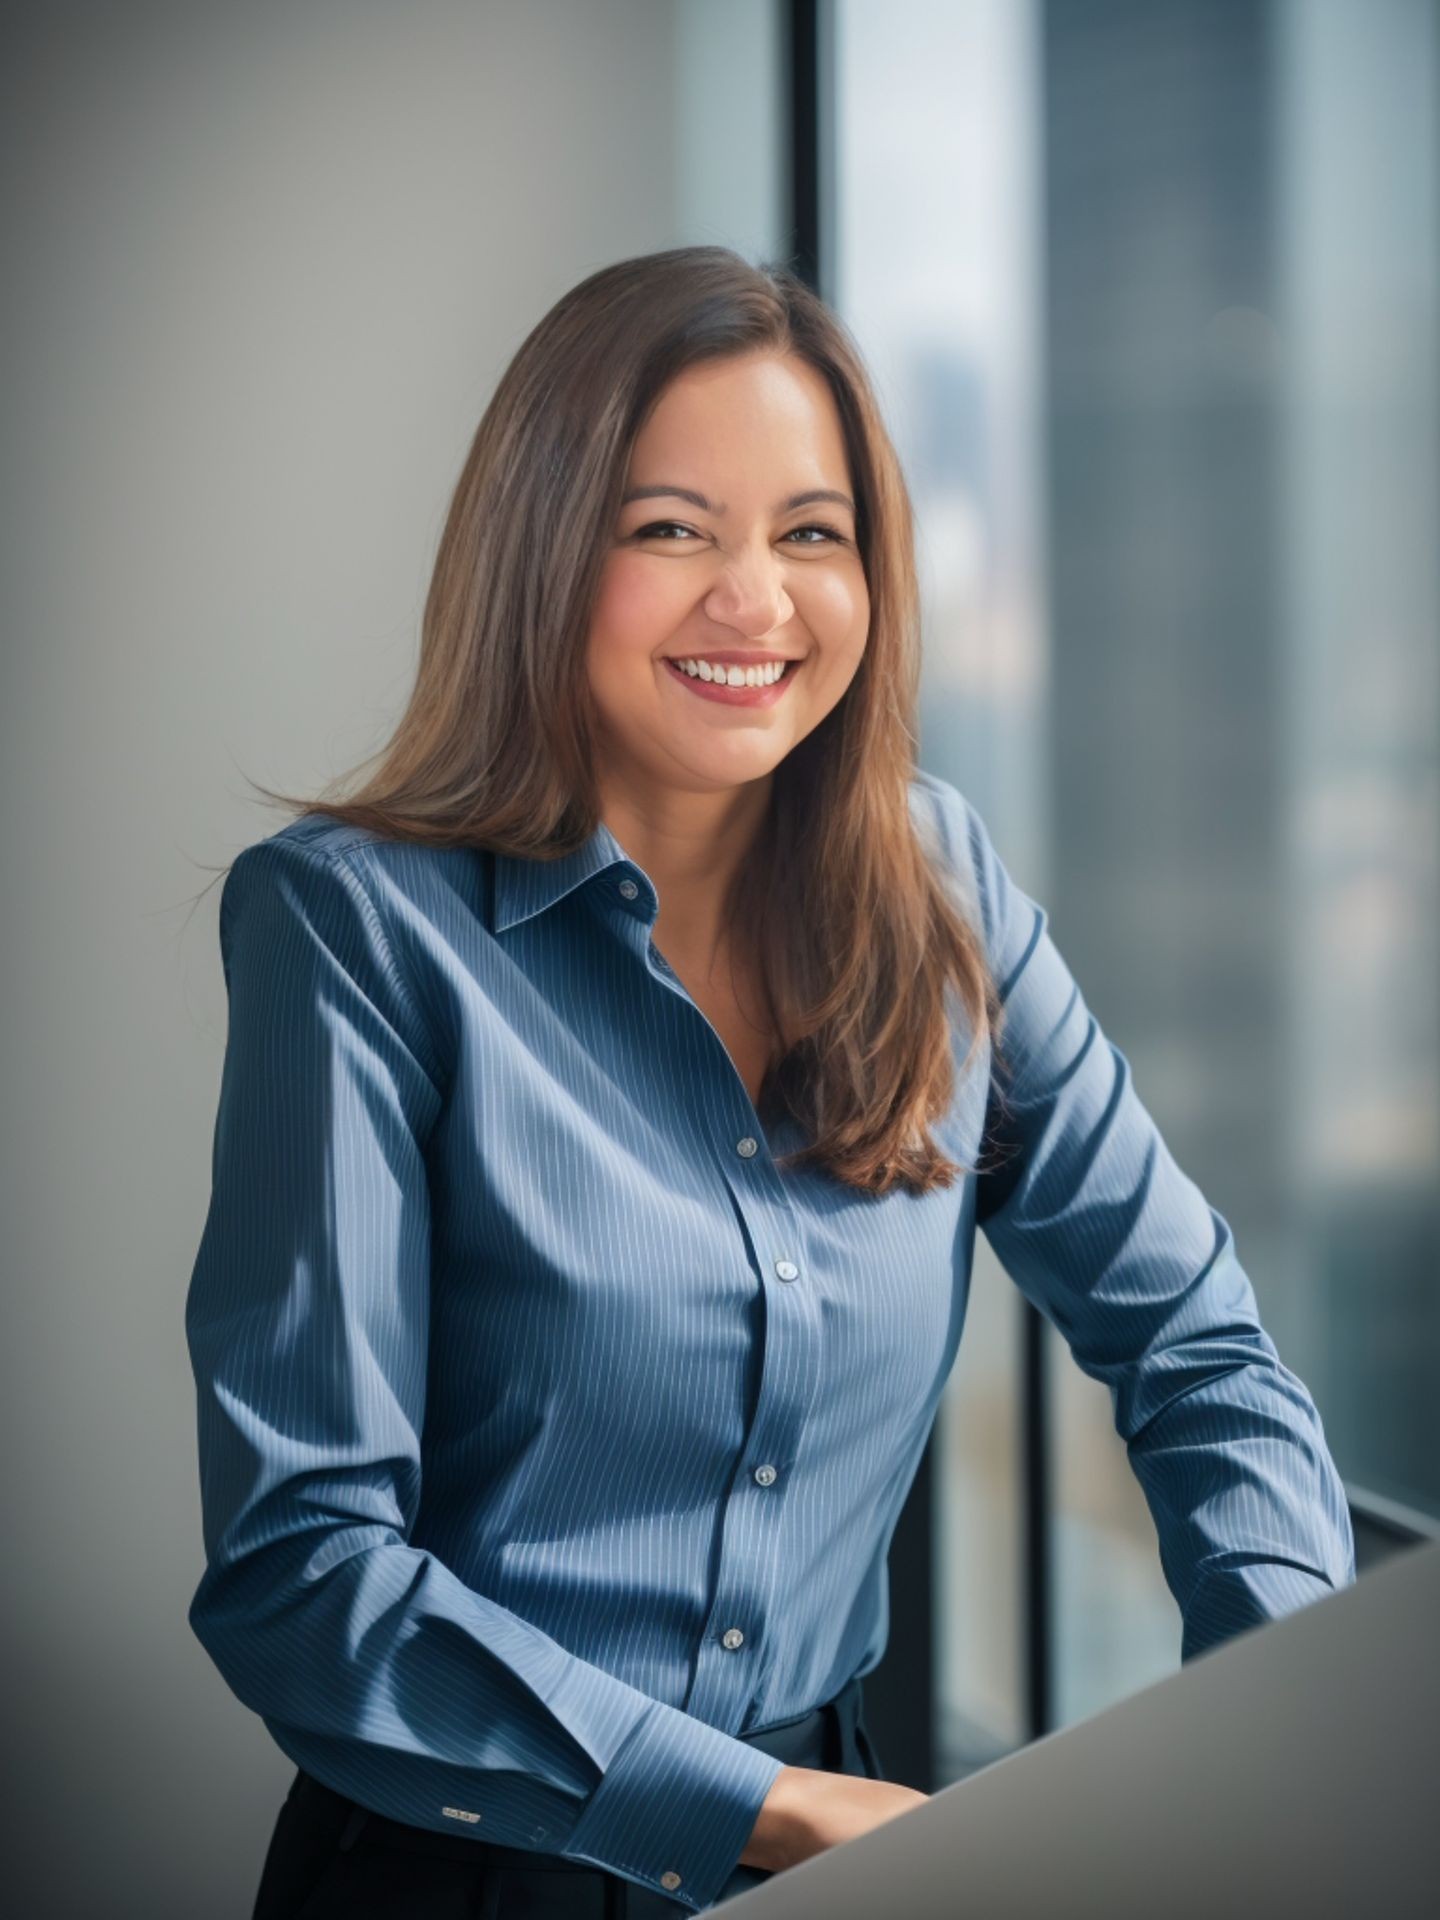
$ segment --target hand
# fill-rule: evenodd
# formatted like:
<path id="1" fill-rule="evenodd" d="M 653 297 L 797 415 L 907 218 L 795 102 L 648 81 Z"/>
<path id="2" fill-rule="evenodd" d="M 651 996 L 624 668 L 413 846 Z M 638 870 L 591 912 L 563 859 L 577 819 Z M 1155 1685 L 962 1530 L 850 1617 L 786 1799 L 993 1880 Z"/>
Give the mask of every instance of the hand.
<path id="1" fill-rule="evenodd" d="M 776 1873 L 912 1810 L 930 1796 L 897 1783 L 815 1769 L 784 1766 L 766 1798 L 739 1863 Z"/>

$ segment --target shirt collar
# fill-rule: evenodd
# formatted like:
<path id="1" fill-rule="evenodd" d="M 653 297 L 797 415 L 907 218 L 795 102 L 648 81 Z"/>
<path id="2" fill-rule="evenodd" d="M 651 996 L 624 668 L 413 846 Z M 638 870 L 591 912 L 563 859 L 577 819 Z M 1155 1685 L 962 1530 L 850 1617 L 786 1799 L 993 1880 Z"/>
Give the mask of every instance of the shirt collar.
<path id="1" fill-rule="evenodd" d="M 638 889 L 628 908 L 653 913 L 657 904 L 655 888 L 643 870 L 629 857 L 603 819 L 580 847 L 556 859 L 519 857 L 501 852 L 494 853 L 494 931 L 498 934 L 545 910 L 596 875 L 611 869 L 626 869 L 613 875 L 614 884 L 628 877 Z"/>

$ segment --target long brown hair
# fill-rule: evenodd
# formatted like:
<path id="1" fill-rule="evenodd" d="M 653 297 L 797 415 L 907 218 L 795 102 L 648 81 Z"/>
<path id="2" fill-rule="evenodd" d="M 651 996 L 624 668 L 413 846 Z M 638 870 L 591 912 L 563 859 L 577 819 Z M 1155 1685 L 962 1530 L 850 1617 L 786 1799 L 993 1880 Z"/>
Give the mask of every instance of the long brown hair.
<path id="1" fill-rule="evenodd" d="M 953 984 L 971 1036 L 962 1074 L 1003 1021 L 981 939 L 919 841 L 909 807 L 920 661 L 918 597 L 909 493 L 856 345 L 835 313 L 783 264 L 752 265 L 724 246 L 686 246 L 626 259 L 595 272 L 566 293 L 536 325 L 507 366 L 477 428 L 448 511 L 426 600 L 415 688 L 386 746 L 310 801 L 251 784 L 298 815 L 321 813 L 388 838 L 441 847 L 472 846 L 540 860 L 574 851 L 600 822 L 585 655 L 591 614 L 637 435 L 668 381 L 693 364 L 765 349 L 798 356 L 824 376 L 840 414 L 856 500 L 858 545 L 872 609 L 867 646 L 842 699 L 774 771 L 770 812 L 726 904 L 726 926 L 744 929 L 779 1046 L 762 1093 L 801 1121 L 808 1144 L 785 1161 L 820 1166 L 844 1184 L 872 1194 L 949 1186 L 964 1169 L 943 1154 L 928 1129 L 951 1105 L 955 1075 L 947 992 Z M 347 798 L 340 789 L 379 762 Z"/>

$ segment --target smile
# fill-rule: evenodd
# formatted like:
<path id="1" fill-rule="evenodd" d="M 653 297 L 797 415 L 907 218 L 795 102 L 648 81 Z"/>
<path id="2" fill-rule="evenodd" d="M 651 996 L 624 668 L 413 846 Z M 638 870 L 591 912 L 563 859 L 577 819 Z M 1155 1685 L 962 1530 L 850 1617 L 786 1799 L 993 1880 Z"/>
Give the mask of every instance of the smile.
<path id="1" fill-rule="evenodd" d="M 679 681 L 694 695 L 722 704 L 750 707 L 768 707 L 774 705 L 783 695 L 803 662 L 789 661 L 778 679 L 766 685 L 736 686 L 714 680 L 708 681 L 690 674 L 674 660 L 667 659 L 662 662 L 669 676 Z"/>

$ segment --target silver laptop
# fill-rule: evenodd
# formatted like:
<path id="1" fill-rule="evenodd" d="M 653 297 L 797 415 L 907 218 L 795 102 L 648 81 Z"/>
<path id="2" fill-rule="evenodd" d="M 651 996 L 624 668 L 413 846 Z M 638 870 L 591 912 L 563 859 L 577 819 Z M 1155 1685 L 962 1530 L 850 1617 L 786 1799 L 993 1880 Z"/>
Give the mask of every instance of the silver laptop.
<path id="1" fill-rule="evenodd" d="M 1216 1920 L 1232 1917 L 1402 1920 L 1440 1914 L 1440 1542 L 1398 1551 L 1349 1587 L 1227 1642 L 1130 1698 L 942 1790 L 912 1811 L 714 1908 L 735 1920 L 1111 1920 Z"/>

